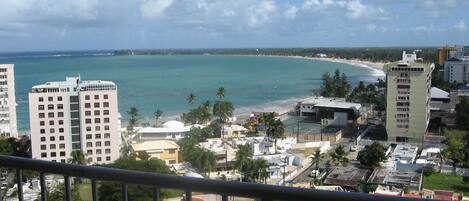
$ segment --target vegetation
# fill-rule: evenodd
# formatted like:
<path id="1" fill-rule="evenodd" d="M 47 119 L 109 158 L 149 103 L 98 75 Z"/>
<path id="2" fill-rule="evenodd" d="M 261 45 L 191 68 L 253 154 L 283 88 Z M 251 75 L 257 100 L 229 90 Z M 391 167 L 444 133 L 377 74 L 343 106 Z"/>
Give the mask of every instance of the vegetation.
<path id="1" fill-rule="evenodd" d="M 129 134 L 134 132 L 134 127 L 136 127 L 138 125 L 140 117 L 139 112 L 139 110 L 135 107 L 131 107 L 129 111 L 127 111 L 127 113 L 129 116 L 129 120 L 127 128 L 127 131 Z"/>
<path id="2" fill-rule="evenodd" d="M 51 201 L 61 201 L 65 200 L 65 185 L 63 184 L 58 184 L 57 186 L 52 189 L 48 192 L 48 200 Z M 78 188 L 76 187 L 79 185 L 72 185 L 72 200 L 75 201 L 83 201 Z"/>
<path id="3" fill-rule="evenodd" d="M 461 176 L 450 175 L 438 173 L 435 173 L 429 176 L 425 176 L 423 180 L 423 188 L 427 189 L 431 189 L 448 190 L 459 192 L 463 192 L 465 195 L 469 194 L 469 182 L 463 180 L 463 177 Z"/>
<path id="4" fill-rule="evenodd" d="M 189 104 L 192 105 L 193 105 L 195 101 L 197 98 L 193 93 L 190 93 L 186 99 Z"/>
<path id="5" fill-rule="evenodd" d="M 330 154 L 330 156 L 332 160 L 336 166 L 338 165 L 345 166 L 347 165 L 349 161 L 347 157 L 347 153 L 345 150 L 343 145 L 338 145 Z"/>
<path id="6" fill-rule="evenodd" d="M 323 74 L 322 79 L 322 84 L 318 91 L 314 92 L 317 94 L 326 97 L 338 97 L 345 98 L 351 90 L 351 86 L 348 82 L 345 73 L 341 74 L 339 69 L 335 69 L 334 76 L 332 76 L 328 73 Z"/>
<path id="7" fill-rule="evenodd" d="M 456 123 L 458 127 L 459 128 L 464 130 L 469 131 L 469 102 L 466 97 L 461 97 L 460 100 L 459 104 L 457 104 L 455 109 L 456 113 Z"/>
<path id="8" fill-rule="evenodd" d="M 31 158 L 31 142 L 28 136 L 21 136 L 20 139 L 14 138 L 13 137 L 9 138 L 0 138 L 0 154 L 5 155 L 17 156 L 20 157 Z"/>
<path id="9" fill-rule="evenodd" d="M 467 149 L 469 146 L 469 136 L 468 136 L 466 131 L 456 130 L 450 130 L 444 129 L 443 131 L 446 137 L 446 142 L 448 146 L 448 147 L 445 151 L 447 155 L 447 158 L 451 159 L 456 167 L 469 167 L 469 155 L 467 154 L 468 150 Z"/>
<path id="10" fill-rule="evenodd" d="M 210 107 L 210 102 L 207 101 L 199 106 L 190 110 L 188 113 L 184 113 L 181 115 L 181 119 L 184 123 L 191 124 L 205 124 L 211 121 L 212 117 L 212 115 Z"/>
<path id="11" fill-rule="evenodd" d="M 319 168 L 320 163 L 323 159 L 324 158 L 324 154 L 321 154 L 321 151 L 318 149 L 316 149 L 316 150 L 312 156 L 311 161 L 312 159 L 312 161 L 315 165 L 315 169 L 318 170 Z"/>
<path id="12" fill-rule="evenodd" d="M 225 123 L 228 119 L 230 117 L 233 115 L 234 107 L 232 103 L 228 101 L 218 100 L 220 101 L 216 101 L 213 107 L 213 115 L 217 117 L 220 121 L 221 122 Z"/>
<path id="13" fill-rule="evenodd" d="M 120 158 L 113 163 L 108 165 L 103 165 L 106 167 L 139 171 L 156 173 L 173 174 L 165 164 L 165 162 L 159 159 L 152 158 L 147 160 L 137 160 L 134 158 Z M 121 196 L 121 184 L 119 183 L 103 181 L 104 182 L 100 182 L 98 190 L 99 196 L 99 201 L 109 201 L 120 200 Z M 152 200 L 152 187 L 147 186 L 128 185 L 128 192 L 129 200 L 149 201 Z M 171 190 L 163 189 L 162 188 L 161 195 L 162 198 L 168 198 L 169 194 L 173 194 Z M 181 195 L 182 191 L 177 194 Z"/>
<path id="14" fill-rule="evenodd" d="M 264 183 L 269 176 L 269 174 L 267 171 L 268 165 L 266 160 L 260 159 L 252 159 L 253 153 L 252 148 L 248 145 L 238 145 L 238 150 L 236 156 L 235 166 L 241 174 L 244 181 L 256 181 L 260 182 L 264 181 Z"/>
<path id="15" fill-rule="evenodd" d="M 386 150 L 384 146 L 377 142 L 373 142 L 371 145 L 367 145 L 364 149 L 359 152 L 357 158 L 361 164 L 370 167 L 374 168 L 379 167 L 379 163 L 387 159 L 385 154 Z"/>
<path id="16" fill-rule="evenodd" d="M 154 113 L 155 122 L 155 126 L 158 126 L 158 120 L 162 117 L 163 113 L 163 111 L 159 109 L 157 109 Z"/>
<path id="17" fill-rule="evenodd" d="M 71 157 L 72 158 L 68 159 L 68 163 L 82 165 L 86 165 L 87 163 L 85 156 L 81 150 L 73 150 L 71 153 Z"/>
<path id="18" fill-rule="evenodd" d="M 206 139 L 206 135 L 211 131 L 207 129 L 200 129 L 194 128 L 188 136 L 178 141 L 178 145 L 180 146 L 181 150 L 182 160 L 190 162 L 193 166 L 195 168 L 204 173 L 208 173 L 208 174 L 216 168 L 216 160 L 215 153 L 209 150 L 200 147 L 198 144 Z"/>
<path id="19" fill-rule="evenodd" d="M 347 100 L 351 102 L 364 103 L 374 104 L 376 110 L 385 110 L 385 99 L 384 94 L 381 94 L 378 89 L 381 88 L 385 87 L 385 84 L 383 80 L 379 79 L 377 83 L 371 83 L 367 85 L 365 85 L 363 81 L 360 81 L 358 85 L 353 89 L 349 95 L 348 94 Z"/>
<path id="20" fill-rule="evenodd" d="M 274 144 L 275 152 L 277 152 L 277 139 L 281 139 L 285 137 L 285 129 L 283 123 L 280 119 L 275 119 L 275 114 L 273 111 L 272 113 L 268 113 L 263 115 L 260 119 L 261 123 L 262 123 L 267 126 L 266 133 L 266 134 L 269 138 L 274 139 Z"/>

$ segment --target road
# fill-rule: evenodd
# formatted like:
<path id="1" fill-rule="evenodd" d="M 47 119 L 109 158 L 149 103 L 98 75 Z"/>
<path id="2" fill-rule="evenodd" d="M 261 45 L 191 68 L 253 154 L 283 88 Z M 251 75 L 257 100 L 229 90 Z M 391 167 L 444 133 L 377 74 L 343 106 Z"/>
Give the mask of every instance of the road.
<path id="1" fill-rule="evenodd" d="M 309 183 L 314 180 L 313 179 L 313 178 L 309 176 L 312 170 L 314 170 L 315 166 L 316 165 L 312 164 L 302 172 L 295 177 L 295 178 L 290 181 L 290 183 L 296 184 L 297 183 Z"/>

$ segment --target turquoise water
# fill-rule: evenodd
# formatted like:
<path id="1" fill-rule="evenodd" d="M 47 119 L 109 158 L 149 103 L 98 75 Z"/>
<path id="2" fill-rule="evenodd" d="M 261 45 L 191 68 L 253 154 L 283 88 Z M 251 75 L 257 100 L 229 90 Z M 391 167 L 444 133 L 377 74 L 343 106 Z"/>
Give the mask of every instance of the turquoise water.
<path id="1" fill-rule="evenodd" d="M 15 70 L 18 125 L 20 130 L 29 128 L 27 94 L 33 85 L 40 84 L 47 81 L 64 80 L 66 76 L 72 76 L 80 74 L 83 80 L 97 79 L 114 81 L 118 85 L 119 103 L 119 110 L 125 119 L 127 109 L 134 106 L 138 107 L 144 117 L 150 119 L 157 107 L 163 110 L 165 119 L 175 118 L 182 112 L 186 111 L 190 108 L 185 99 L 191 92 L 197 96 L 197 104 L 205 100 L 216 100 L 216 89 L 221 86 L 225 87 L 227 99 L 231 100 L 235 105 L 237 114 L 246 113 L 252 110 L 278 109 L 292 104 L 300 98 L 310 95 L 312 89 L 319 87 L 321 75 L 326 72 L 332 72 L 337 68 L 346 73 L 352 83 L 362 80 L 375 81 L 376 77 L 370 76 L 373 70 L 344 64 L 302 59 L 273 57 L 239 56 L 76 56 L 65 56 L 57 55 L 53 57 L 0 57 L 0 63 L 15 63 Z"/>

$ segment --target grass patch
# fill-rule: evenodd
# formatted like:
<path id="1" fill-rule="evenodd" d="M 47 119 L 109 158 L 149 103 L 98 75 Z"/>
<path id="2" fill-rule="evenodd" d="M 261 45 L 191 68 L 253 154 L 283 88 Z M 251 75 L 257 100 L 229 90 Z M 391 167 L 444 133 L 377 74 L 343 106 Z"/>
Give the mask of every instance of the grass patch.
<path id="1" fill-rule="evenodd" d="M 424 177 L 423 186 L 423 187 L 427 189 L 440 190 L 450 190 L 458 192 L 463 192 L 465 196 L 466 195 L 469 195 L 469 182 L 467 181 L 463 181 L 463 176 L 448 175 L 437 173 L 432 174 L 432 175 Z"/>
<path id="2" fill-rule="evenodd" d="M 87 183 L 82 183 L 77 185 L 79 194 L 83 201 L 92 201 L 91 184 Z"/>

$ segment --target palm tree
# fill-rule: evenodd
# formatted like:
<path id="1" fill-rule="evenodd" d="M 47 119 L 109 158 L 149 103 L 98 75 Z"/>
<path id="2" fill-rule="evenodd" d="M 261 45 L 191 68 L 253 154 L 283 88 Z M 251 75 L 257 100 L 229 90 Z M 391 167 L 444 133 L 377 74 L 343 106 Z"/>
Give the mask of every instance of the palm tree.
<path id="1" fill-rule="evenodd" d="M 312 156 L 311 161 L 312 159 L 312 161 L 315 165 L 315 169 L 317 170 L 319 169 L 319 165 L 322 160 L 324 156 L 319 149 L 317 149 Z"/>
<path id="2" fill-rule="evenodd" d="M 193 93 L 190 93 L 186 99 L 189 104 L 192 105 L 193 105 L 193 104 L 197 98 Z"/>
<path id="3" fill-rule="evenodd" d="M 330 155 L 335 165 L 340 165 L 345 166 L 348 162 L 347 154 L 345 150 L 343 145 L 338 145 Z"/>
<path id="4" fill-rule="evenodd" d="M 129 111 L 127 111 L 127 113 L 129 116 L 130 117 L 129 122 L 127 128 L 128 135 L 129 134 L 133 134 L 135 132 L 134 127 L 138 125 L 139 117 L 139 110 L 135 107 L 131 107 Z"/>
<path id="5" fill-rule="evenodd" d="M 75 150 L 71 152 L 71 158 L 68 159 L 68 162 L 72 164 L 85 165 L 86 165 L 87 161 L 86 162 L 85 156 L 81 150 Z"/>
<path id="6" fill-rule="evenodd" d="M 223 87 L 219 87 L 217 91 L 217 94 L 216 94 L 219 99 L 223 99 L 225 96 L 225 88 Z"/>
<path id="7" fill-rule="evenodd" d="M 266 160 L 262 159 L 256 159 L 258 160 L 254 160 L 254 167 L 255 165 L 254 172 L 255 170 L 257 174 L 256 174 L 255 178 L 258 179 L 259 182 L 263 182 L 262 181 L 266 182 L 266 180 L 270 175 L 267 170 L 268 166 L 268 162 Z"/>
<path id="8" fill-rule="evenodd" d="M 439 172 L 441 173 L 443 165 L 446 160 L 447 158 L 448 160 L 448 152 L 445 148 L 444 150 L 442 150 L 437 154 L 437 158 L 439 165 Z"/>
<path id="9" fill-rule="evenodd" d="M 163 115 L 163 111 L 162 111 L 159 109 L 157 109 L 154 113 L 155 121 L 156 125 L 155 123 L 156 127 L 158 125 L 158 121 L 161 117 Z"/>
<path id="10" fill-rule="evenodd" d="M 244 168 L 245 169 L 249 162 L 250 158 L 251 157 L 253 156 L 253 152 L 252 148 L 248 145 L 238 145 L 238 150 L 236 153 L 236 157 L 235 166 L 238 170 L 239 172 L 243 172 Z"/>
<path id="11" fill-rule="evenodd" d="M 277 139 L 286 137 L 284 135 L 285 129 L 282 121 L 278 119 L 269 123 L 268 127 L 266 132 L 267 136 L 274 139 L 274 143 L 275 153 L 277 152 Z"/>

